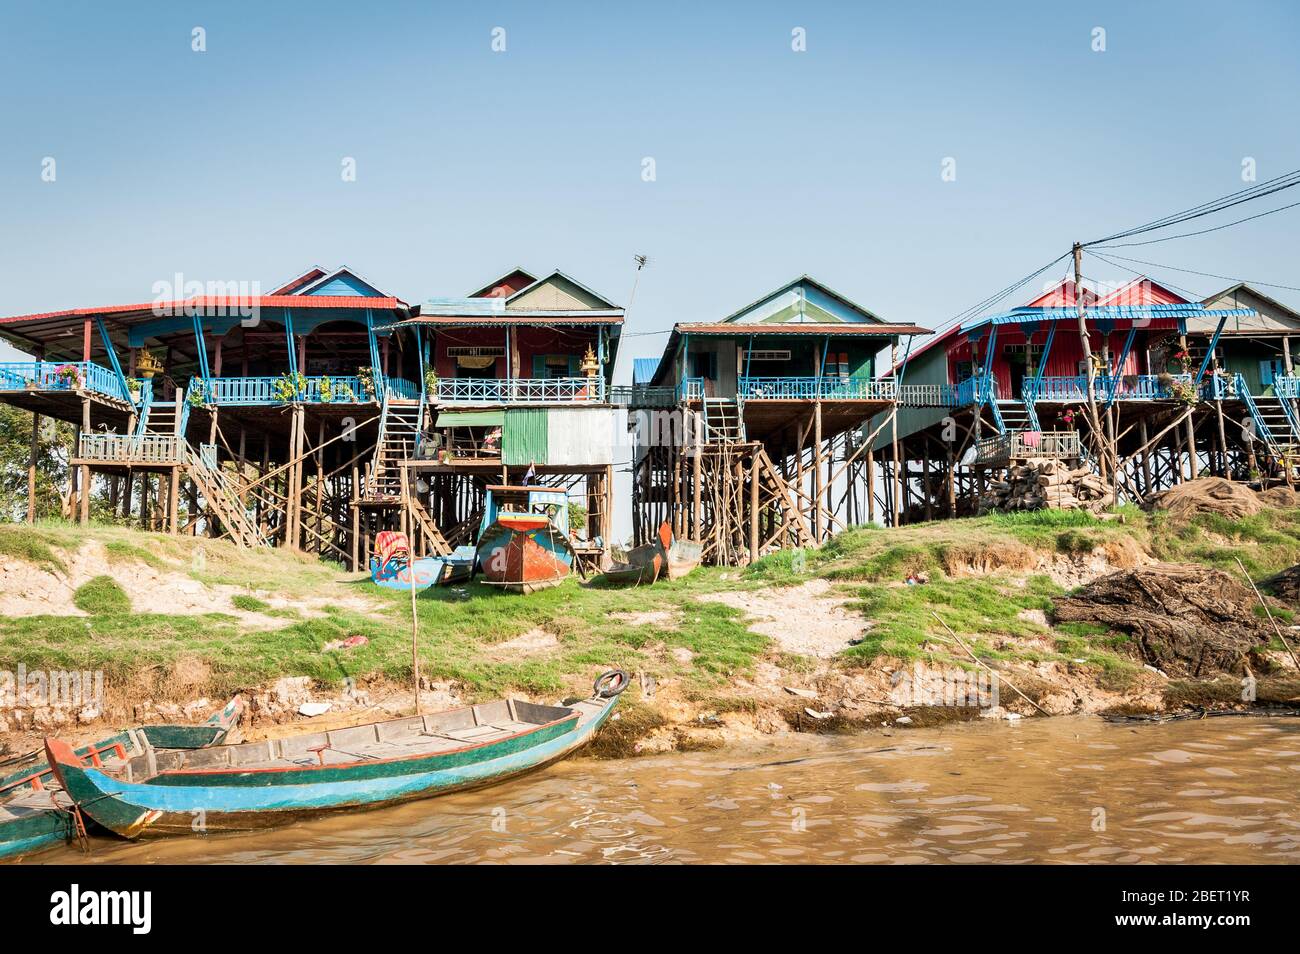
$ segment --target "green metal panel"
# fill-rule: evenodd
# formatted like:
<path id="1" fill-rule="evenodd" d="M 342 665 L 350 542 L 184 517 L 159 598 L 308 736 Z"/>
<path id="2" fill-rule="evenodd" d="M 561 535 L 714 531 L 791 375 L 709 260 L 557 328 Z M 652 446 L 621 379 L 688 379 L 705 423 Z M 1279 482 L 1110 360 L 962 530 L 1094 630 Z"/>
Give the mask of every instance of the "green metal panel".
<path id="1" fill-rule="evenodd" d="M 505 413 L 502 446 L 503 463 L 508 466 L 526 466 L 532 463 L 543 464 L 548 462 L 549 447 L 548 434 L 548 411 L 544 408 L 510 408 Z"/>
<path id="2" fill-rule="evenodd" d="M 493 411 L 451 412 L 441 412 L 437 417 L 436 427 L 473 426 L 503 426 L 505 422 L 505 412 L 500 410 Z"/>

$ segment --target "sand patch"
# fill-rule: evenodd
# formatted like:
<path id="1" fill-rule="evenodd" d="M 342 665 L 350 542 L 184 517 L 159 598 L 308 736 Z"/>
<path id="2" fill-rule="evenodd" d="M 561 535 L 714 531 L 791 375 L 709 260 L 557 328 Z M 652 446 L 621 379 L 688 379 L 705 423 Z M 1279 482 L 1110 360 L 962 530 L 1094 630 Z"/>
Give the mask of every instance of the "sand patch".
<path id="1" fill-rule="evenodd" d="M 559 647 L 560 642 L 557 636 L 541 628 L 534 628 L 510 640 L 488 647 L 488 658 L 500 661 L 507 661 L 544 655 Z"/>
<path id="2" fill-rule="evenodd" d="M 293 600 L 241 586 L 206 584 L 178 570 L 154 567 L 136 560 L 110 560 L 108 551 L 99 541 L 88 541 L 65 559 L 66 573 L 11 557 L 0 557 L 0 614 L 17 617 L 38 615 L 87 616 L 72 603 L 75 590 L 99 575 L 109 575 L 126 591 L 134 612 L 176 615 L 220 613 L 235 617 L 247 628 L 278 629 L 290 625 L 294 620 L 236 608 L 231 601 L 234 596 L 249 595 L 266 602 L 271 608 L 294 608 L 308 616 L 324 615 L 323 606 L 332 605 L 372 614 L 376 607 L 359 597 L 317 598 Z"/>
<path id="3" fill-rule="evenodd" d="M 708 594 L 700 597 L 701 601 L 722 603 L 741 611 L 752 620 L 749 627 L 752 631 L 771 638 L 782 651 L 827 659 L 848 647 L 853 640 L 860 639 L 870 623 L 846 606 L 848 599 L 828 596 L 831 585 L 827 580 L 815 579 L 794 587 Z"/>

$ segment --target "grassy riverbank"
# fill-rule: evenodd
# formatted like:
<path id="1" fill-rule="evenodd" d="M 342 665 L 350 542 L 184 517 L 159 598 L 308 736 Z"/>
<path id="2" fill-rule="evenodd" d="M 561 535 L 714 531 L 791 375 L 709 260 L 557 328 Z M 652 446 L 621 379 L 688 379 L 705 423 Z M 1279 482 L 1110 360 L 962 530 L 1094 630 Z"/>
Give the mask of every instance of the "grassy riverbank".
<path id="1" fill-rule="evenodd" d="M 512 691 L 548 697 L 578 688 L 610 663 L 647 675 L 678 700 L 719 710 L 751 708 L 757 685 L 837 673 L 848 678 L 881 662 L 968 667 L 972 664 L 933 617 L 936 612 L 986 661 L 1024 667 L 1062 666 L 1106 692 L 1125 693 L 1142 670 L 1119 636 L 1080 624 L 1053 627 L 1046 621 L 1052 598 L 1104 572 L 1157 560 L 1205 563 L 1235 573 L 1238 556 L 1257 578 L 1300 561 L 1300 510 L 1270 510 L 1232 522 L 1207 513 L 1181 522 L 1127 508 L 1103 521 L 1081 512 L 1042 512 L 930 523 L 897 529 L 856 528 L 841 534 L 821 550 L 775 554 L 744 570 L 703 568 L 685 580 L 632 589 L 610 589 L 576 580 L 525 598 L 479 584 L 428 591 L 419 598 L 419 639 L 422 674 L 455 685 L 458 696 L 470 700 Z M 228 543 L 153 535 L 120 527 L 0 526 L 0 669 L 100 669 L 118 695 L 146 692 L 176 700 L 253 689 L 285 676 L 307 676 L 324 692 L 339 691 L 345 680 L 410 681 L 410 597 L 381 589 L 335 565 L 280 551 L 240 551 Z M 325 648 L 356 635 L 366 643 L 346 650 Z M 922 577 L 922 585 L 905 585 L 908 575 Z"/>

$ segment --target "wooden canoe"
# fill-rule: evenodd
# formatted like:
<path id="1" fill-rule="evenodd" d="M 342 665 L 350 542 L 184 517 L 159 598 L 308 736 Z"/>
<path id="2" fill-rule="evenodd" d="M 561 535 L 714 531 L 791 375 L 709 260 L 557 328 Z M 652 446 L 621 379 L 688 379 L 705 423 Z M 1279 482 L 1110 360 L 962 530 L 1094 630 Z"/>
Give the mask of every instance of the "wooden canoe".
<path id="1" fill-rule="evenodd" d="M 62 785 L 84 814 L 101 826 L 127 838 L 265 828 L 328 812 L 372 808 L 500 782 L 564 758 L 589 741 L 608 717 L 628 677 L 617 670 L 599 679 L 594 697 L 566 706 L 547 706 L 509 699 L 426 716 L 416 716 L 269 741 L 183 752 L 147 752 L 110 769 L 84 766 L 65 743 L 50 738 L 45 745 Z"/>
<path id="2" fill-rule="evenodd" d="M 72 801 L 59 787 L 50 764 L 41 758 L 41 751 L 7 763 L 2 767 L 9 773 L 0 778 L 0 859 L 17 858 L 70 840 L 74 835 L 71 812 Z M 170 725 L 147 726 L 128 730 L 74 751 L 73 756 L 81 762 L 110 769 L 153 749 L 195 749 L 220 743 L 229 738 L 245 711 L 241 696 L 237 696 L 200 726 Z"/>
<path id="3" fill-rule="evenodd" d="M 625 560 L 616 562 L 603 572 L 602 577 L 606 583 L 618 585 L 639 585 L 650 584 L 666 576 L 669 549 L 672 545 L 672 533 L 670 524 L 664 521 L 659 528 L 655 538 L 651 541 L 627 551 Z"/>
<path id="4" fill-rule="evenodd" d="M 687 575 L 698 567 L 702 559 L 702 544 L 696 540 L 674 540 L 668 552 L 667 565 L 667 575 L 669 579 L 679 579 Z"/>

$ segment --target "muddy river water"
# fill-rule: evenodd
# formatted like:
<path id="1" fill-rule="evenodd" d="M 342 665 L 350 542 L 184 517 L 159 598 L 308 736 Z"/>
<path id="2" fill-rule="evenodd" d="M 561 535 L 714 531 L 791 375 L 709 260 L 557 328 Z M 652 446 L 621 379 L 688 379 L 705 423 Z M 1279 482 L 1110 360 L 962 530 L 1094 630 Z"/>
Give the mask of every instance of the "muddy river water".
<path id="1" fill-rule="evenodd" d="M 772 862 L 831 863 L 1220 862 L 1295 863 L 1300 856 L 1300 719 L 1223 718 L 1161 725 L 1114 725 L 1095 718 L 1072 717 L 996 724 L 980 723 L 833 738 L 805 736 L 765 743 L 620 761 L 575 759 L 502 786 L 374 811 L 312 820 L 269 832 L 127 843 L 96 836 L 89 855 L 65 848 L 40 858 L 63 863 L 295 863 L 593 863 Z"/>

